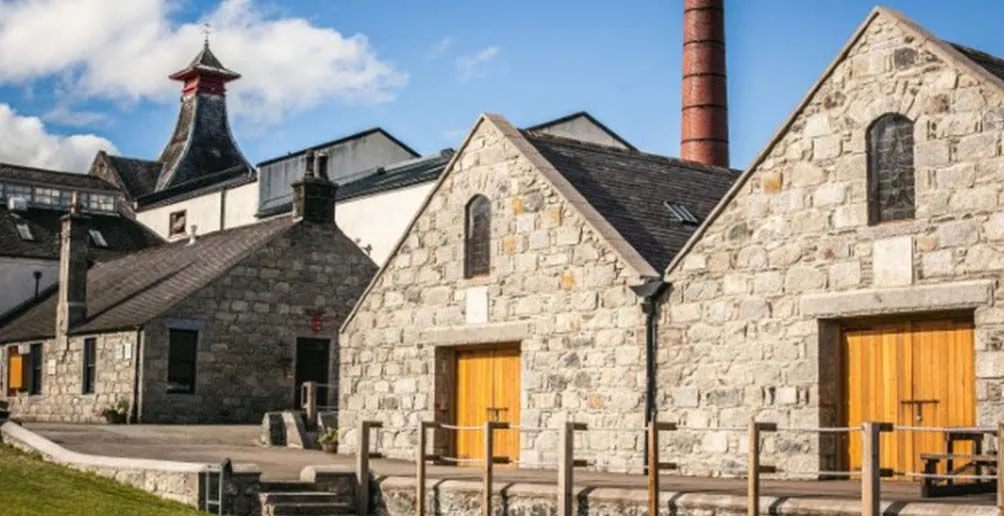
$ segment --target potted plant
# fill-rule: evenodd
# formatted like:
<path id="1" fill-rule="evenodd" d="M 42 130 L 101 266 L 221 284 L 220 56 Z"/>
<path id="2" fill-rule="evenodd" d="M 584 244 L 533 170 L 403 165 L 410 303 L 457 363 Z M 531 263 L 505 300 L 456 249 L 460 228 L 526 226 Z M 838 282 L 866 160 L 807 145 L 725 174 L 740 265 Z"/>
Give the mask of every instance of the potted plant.
<path id="1" fill-rule="evenodd" d="M 120 399 L 113 405 L 104 409 L 101 414 L 109 424 L 121 424 L 126 422 L 128 413 L 128 402 L 122 399 Z"/>
<path id="2" fill-rule="evenodd" d="M 338 444 L 338 433 L 336 429 L 330 429 L 318 437 L 318 442 L 325 453 L 336 453 Z"/>

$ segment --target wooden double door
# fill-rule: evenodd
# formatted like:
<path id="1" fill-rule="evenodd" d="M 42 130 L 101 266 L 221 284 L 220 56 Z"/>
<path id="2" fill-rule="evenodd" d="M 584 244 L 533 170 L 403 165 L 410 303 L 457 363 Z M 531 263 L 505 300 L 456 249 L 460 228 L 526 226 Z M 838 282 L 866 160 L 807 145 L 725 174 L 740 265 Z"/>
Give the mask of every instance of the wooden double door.
<path id="1" fill-rule="evenodd" d="M 518 344 L 461 350 L 456 353 L 455 413 L 457 425 L 463 427 L 482 427 L 488 421 L 500 421 L 518 425 L 520 421 L 520 396 L 521 374 L 520 349 Z M 456 457 L 480 460 L 484 455 L 483 431 L 457 431 L 456 436 Z M 519 456 L 520 441 L 518 429 L 495 431 L 494 436 L 495 456 L 517 460 Z"/>
<path id="2" fill-rule="evenodd" d="M 890 422 L 900 426 L 929 427 L 969 427 L 975 424 L 975 391 L 973 325 L 968 321 L 940 320 L 921 320 L 878 324 L 843 331 L 843 348 L 846 371 L 844 394 L 844 412 L 848 426 L 856 426 L 865 421 Z M 922 472 L 920 453 L 944 453 L 945 437 L 943 432 L 919 431 L 897 431 L 881 436 L 881 466 L 901 471 Z M 850 433 L 846 461 L 854 471 L 861 467 L 861 433 Z M 956 453 L 970 453 L 966 444 L 955 449 Z"/>

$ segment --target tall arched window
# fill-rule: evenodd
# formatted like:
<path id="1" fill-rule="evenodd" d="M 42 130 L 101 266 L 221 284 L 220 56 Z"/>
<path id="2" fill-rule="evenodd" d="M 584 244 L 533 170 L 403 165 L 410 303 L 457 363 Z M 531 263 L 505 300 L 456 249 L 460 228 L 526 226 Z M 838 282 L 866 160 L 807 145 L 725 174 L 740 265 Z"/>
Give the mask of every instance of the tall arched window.
<path id="1" fill-rule="evenodd" d="M 869 225 L 889 221 L 914 218 L 915 209 L 914 146 L 913 122 L 901 114 L 886 114 L 874 121 L 867 132 Z"/>
<path id="2" fill-rule="evenodd" d="M 476 195 L 467 203 L 465 221 L 465 277 L 471 277 L 490 274 L 491 227 L 491 208 L 489 199 L 482 195 Z"/>

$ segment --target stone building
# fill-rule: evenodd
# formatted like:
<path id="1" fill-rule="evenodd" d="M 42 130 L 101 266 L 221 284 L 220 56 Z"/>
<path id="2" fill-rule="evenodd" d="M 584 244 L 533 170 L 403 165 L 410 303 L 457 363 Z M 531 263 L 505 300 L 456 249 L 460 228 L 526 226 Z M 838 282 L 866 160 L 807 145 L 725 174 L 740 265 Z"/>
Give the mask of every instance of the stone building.
<path id="1" fill-rule="evenodd" d="M 158 246 L 87 268 L 85 257 L 90 217 L 76 210 L 62 219 L 59 291 L 43 297 L 0 328 L 0 339 L 9 368 L 2 387 L 13 415 L 28 420 L 87 422 L 100 420 L 102 411 L 121 402 L 137 422 L 257 422 L 264 411 L 291 408 L 298 403 L 298 385 L 307 380 L 334 383 L 338 373 L 337 330 L 377 268 L 370 259 L 334 225 L 334 184 L 308 174 L 298 185 L 293 215 Z M 338 393 L 327 391 L 320 402 L 327 405 Z"/>
<path id="2" fill-rule="evenodd" d="M 519 131 L 498 115 L 481 116 L 342 329 L 339 427 L 343 452 L 356 446 L 355 424 L 362 418 L 384 421 L 380 450 L 393 458 L 413 458 L 418 421 L 431 420 L 475 426 L 490 418 L 530 427 L 555 426 L 567 417 L 601 426 L 641 427 L 646 417 L 646 328 L 652 321 L 645 315 L 643 295 L 676 253 L 737 177 L 735 171 L 638 152 L 621 145 L 599 145 L 533 131 Z M 644 441 L 639 432 L 614 435 L 593 434 L 582 444 L 606 469 L 640 468 Z M 554 462 L 557 434 L 509 430 L 499 433 L 500 453 L 529 463 Z M 443 434 L 436 446 L 450 455 L 478 457 L 477 436 Z"/>
<path id="3" fill-rule="evenodd" d="M 697 426 L 732 427 L 743 425 L 752 416 L 788 427 L 844 426 L 869 420 L 930 427 L 992 425 L 1003 419 L 1004 311 L 998 306 L 1004 262 L 1004 161 L 1004 60 L 942 40 L 895 12 L 880 8 L 873 11 L 766 147 L 665 271 L 669 292 L 660 317 L 658 370 L 661 417 Z M 781 433 L 768 437 L 767 452 L 780 452 L 769 460 L 791 473 L 860 467 L 858 438 Z M 668 445 L 686 473 L 726 472 L 743 444 L 741 435 L 724 431 L 699 434 L 678 433 Z M 884 467 L 916 471 L 919 452 L 943 452 L 942 434 L 896 431 L 887 441 Z"/>

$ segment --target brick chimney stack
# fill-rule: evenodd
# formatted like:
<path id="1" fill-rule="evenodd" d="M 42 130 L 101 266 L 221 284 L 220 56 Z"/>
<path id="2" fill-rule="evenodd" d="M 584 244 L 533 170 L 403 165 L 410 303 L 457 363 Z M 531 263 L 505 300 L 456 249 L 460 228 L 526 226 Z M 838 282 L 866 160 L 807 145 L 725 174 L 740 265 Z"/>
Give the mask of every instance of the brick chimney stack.
<path id="1" fill-rule="evenodd" d="M 683 34 L 682 124 L 681 131 L 681 158 L 711 165 L 729 166 L 726 72 L 723 0 L 684 0 Z"/>
<path id="2" fill-rule="evenodd" d="M 61 219 L 59 277 L 56 322 L 56 337 L 65 337 L 70 329 L 87 318 L 87 274 L 88 268 L 87 259 L 89 234 L 87 224 L 90 218 L 80 213 L 78 194 L 74 192 L 71 199 L 70 212 Z"/>

